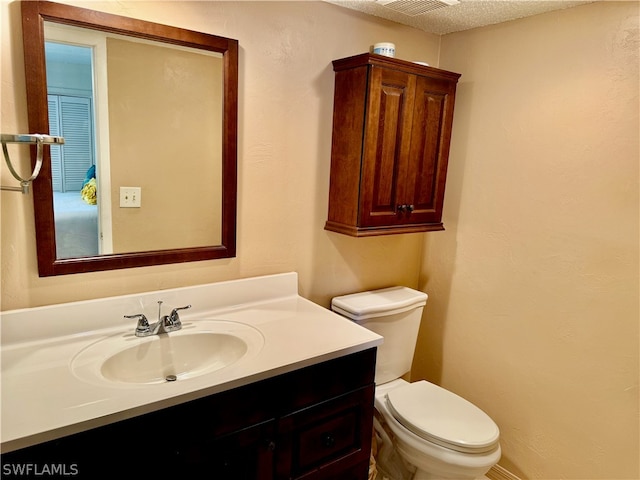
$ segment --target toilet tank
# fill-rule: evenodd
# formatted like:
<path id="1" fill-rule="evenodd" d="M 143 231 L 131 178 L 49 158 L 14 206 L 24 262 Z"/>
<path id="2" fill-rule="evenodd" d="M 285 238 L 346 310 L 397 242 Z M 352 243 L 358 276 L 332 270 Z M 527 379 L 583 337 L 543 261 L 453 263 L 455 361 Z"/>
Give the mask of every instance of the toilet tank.
<path id="1" fill-rule="evenodd" d="M 427 294 L 405 287 L 400 286 L 340 296 L 332 299 L 331 307 L 333 311 L 354 321 L 366 328 L 384 337 L 384 343 L 378 347 L 376 367 L 376 384 L 383 384 L 401 377 L 411 369 L 423 308 L 427 300 Z"/>

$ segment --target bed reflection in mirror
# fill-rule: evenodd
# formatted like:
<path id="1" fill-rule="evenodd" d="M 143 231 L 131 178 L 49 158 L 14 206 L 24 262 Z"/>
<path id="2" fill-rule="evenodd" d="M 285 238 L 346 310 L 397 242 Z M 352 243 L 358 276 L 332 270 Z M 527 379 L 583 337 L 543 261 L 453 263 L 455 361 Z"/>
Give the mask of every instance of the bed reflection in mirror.
<path id="1" fill-rule="evenodd" d="M 52 185 L 55 223 L 56 255 L 58 259 L 85 257 L 108 254 L 220 245 L 222 217 L 222 54 L 46 22 L 45 33 L 47 40 L 45 46 L 50 133 L 65 138 L 65 145 L 51 148 Z M 131 207 L 122 198 L 122 188 L 140 187 L 140 207 Z"/>

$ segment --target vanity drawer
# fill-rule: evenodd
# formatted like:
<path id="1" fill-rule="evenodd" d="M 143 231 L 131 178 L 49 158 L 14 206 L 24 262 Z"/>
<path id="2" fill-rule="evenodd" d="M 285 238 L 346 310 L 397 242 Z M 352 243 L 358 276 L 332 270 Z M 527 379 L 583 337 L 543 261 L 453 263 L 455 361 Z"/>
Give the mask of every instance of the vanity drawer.
<path id="1" fill-rule="evenodd" d="M 319 424 L 312 425 L 308 428 L 301 430 L 296 439 L 298 445 L 297 462 L 300 469 L 304 470 L 311 466 L 326 462 L 345 452 L 349 453 L 353 448 L 359 448 L 357 432 L 358 424 L 358 418 L 356 409 L 351 409 L 346 411 L 339 412 L 335 418 L 322 419 Z"/>
<path id="2" fill-rule="evenodd" d="M 357 474 L 347 477 L 342 475 L 358 464 L 367 465 L 370 453 L 371 421 L 373 405 L 373 386 L 368 386 L 299 411 L 282 418 L 279 423 L 280 443 L 289 446 L 285 450 L 290 452 L 289 461 L 280 463 L 279 467 L 285 467 L 279 472 L 278 478 L 332 479 L 339 478 L 367 478 Z"/>

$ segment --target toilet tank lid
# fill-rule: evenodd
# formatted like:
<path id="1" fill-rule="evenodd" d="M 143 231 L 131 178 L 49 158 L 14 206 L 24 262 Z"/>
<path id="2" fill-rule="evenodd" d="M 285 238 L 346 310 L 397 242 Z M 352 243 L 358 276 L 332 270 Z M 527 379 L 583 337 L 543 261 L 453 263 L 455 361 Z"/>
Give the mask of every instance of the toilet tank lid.
<path id="1" fill-rule="evenodd" d="M 332 310 L 356 321 L 361 320 L 408 311 L 425 305 L 428 297 L 426 293 L 402 286 L 387 288 L 351 294 L 336 297 L 332 299 Z"/>

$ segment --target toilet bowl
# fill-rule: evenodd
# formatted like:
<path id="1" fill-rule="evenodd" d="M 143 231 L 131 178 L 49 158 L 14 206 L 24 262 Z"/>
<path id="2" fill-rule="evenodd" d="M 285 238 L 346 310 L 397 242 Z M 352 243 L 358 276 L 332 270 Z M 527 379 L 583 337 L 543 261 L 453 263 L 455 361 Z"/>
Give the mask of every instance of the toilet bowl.
<path id="1" fill-rule="evenodd" d="M 412 383 L 400 379 L 376 387 L 375 407 L 392 433 L 393 446 L 409 465 L 415 467 L 414 480 L 439 479 L 475 479 L 481 477 L 500 460 L 499 430 L 493 421 L 483 412 L 472 404 L 445 389 L 424 381 Z"/>
<path id="2" fill-rule="evenodd" d="M 411 383 L 400 378 L 410 370 L 423 308 L 427 299 L 427 294 L 403 287 L 384 289 L 341 296 L 332 299 L 332 310 L 385 337 L 384 342 L 378 349 L 376 370 L 375 421 L 376 437 L 382 442 L 379 462 L 381 471 L 386 472 L 390 480 L 463 479 L 475 479 L 481 477 L 500 459 L 499 428 L 485 412 L 461 397 L 438 386 L 423 380 Z M 399 456 L 402 464 L 396 464 Z"/>

